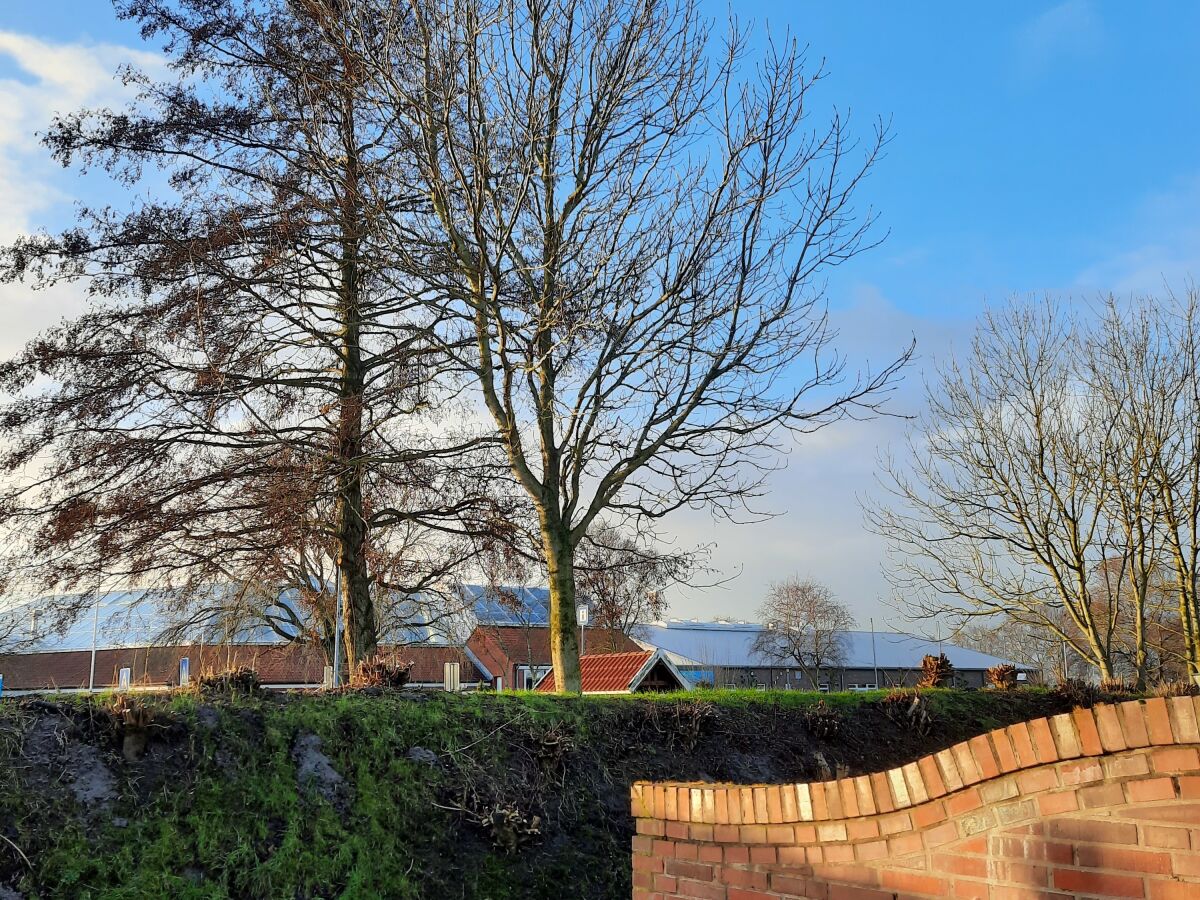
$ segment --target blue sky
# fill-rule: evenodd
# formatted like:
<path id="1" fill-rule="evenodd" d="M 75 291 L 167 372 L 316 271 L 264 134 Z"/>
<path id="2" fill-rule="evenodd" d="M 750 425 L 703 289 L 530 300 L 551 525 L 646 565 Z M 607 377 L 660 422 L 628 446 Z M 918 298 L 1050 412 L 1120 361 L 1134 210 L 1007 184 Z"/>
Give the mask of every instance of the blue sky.
<path id="1" fill-rule="evenodd" d="M 1195 62 L 1200 6 L 1193 2 L 954 2 L 931 3 L 740 0 L 734 5 L 757 43 L 788 30 L 810 46 L 810 60 L 825 58 L 829 77 L 818 92 L 816 116 L 834 105 L 850 110 L 864 131 L 877 114 L 891 119 L 893 142 L 863 193 L 891 234 L 883 246 L 849 263 L 830 280 L 830 299 L 851 359 L 880 359 L 915 333 L 922 357 L 897 399 L 906 412 L 919 412 L 921 375 L 933 359 L 951 352 L 984 302 L 1048 292 L 1088 299 L 1103 291 L 1151 292 L 1200 272 L 1200 68 Z M 863 533 L 857 497 L 871 491 L 877 453 L 895 443 L 903 427 L 894 421 L 846 425 L 806 440 L 791 451 L 789 469 L 774 478 L 770 507 L 781 515 L 767 523 L 737 527 L 712 524 L 703 514 L 688 514 L 669 524 L 681 543 L 716 540 L 715 564 L 734 578 L 721 590 L 683 592 L 674 599 L 676 615 L 752 615 L 768 581 L 796 572 L 828 581 L 861 617 L 895 618 L 878 605 L 885 593 L 879 539 Z M 116 95 L 100 75 L 132 50 L 149 51 L 129 25 L 116 22 L 104 0 L 45 0 L 0 5 L 0 239 L 36 224 L 62 221 L 72 198 L 96 189 L 54 169 L 27 136 L 54 112 Z M 36 301 L 9 287 L 0 292 L 0 351 L 8 352 L 73 304 L 71 295 Z M 723 17 L 728 5 L 705 0 L 712 14 Z"/>
<path id="2" fill-rule="evenodd" d="M 895 138 L 868 191 L 892 232 L 885 247 L 855 262 L 849 281 L 872 284 L 904 310 L 931 315 L 975 309 L 982 299 L 1047 290 L 1074 292 L 1134 288 L 1135 268 L 1158 265 L 1177 270 L 1190 251 L 1163 230 L 1192 226 L 1190 210 L 1173 207 L 1172 196 L 1187 206 L 1198 197 L 1200 69 L 1195 63 L 1195 40 L 1200 31 L 1200 5 L 1192 3 L 1117 4 L 1070 0 L 1064 3 L 758 3 L 738 3 L 743 14 L 768 19 L 777 32 L 784 23 L 826 60 L 831 75 L 823 93 L 864 120 L 876 112 L 891 116 Z"/>

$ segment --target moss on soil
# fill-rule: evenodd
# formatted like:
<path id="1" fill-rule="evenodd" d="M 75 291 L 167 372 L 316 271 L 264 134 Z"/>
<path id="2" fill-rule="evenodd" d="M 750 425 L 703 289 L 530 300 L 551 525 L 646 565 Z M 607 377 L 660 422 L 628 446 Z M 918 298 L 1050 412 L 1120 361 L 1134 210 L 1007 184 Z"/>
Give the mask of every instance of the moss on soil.
<path id="1" fill-rule="evenodd" d="M 581 898 L 627 898 L 630 891 L 628 786 L 639 778 L 751 782 L 808 780 L 883 769 L 998 726 L 1070 708 L 1070 699 L 1049 691 L 1029 689 L 1006 692 L 925 691 L 918 712 L 878 691 L 860 694 L 712 691 L 638 698 L 559 698 L 524 693 L 464 695 L 388 692 L 203 698 L 190 694 L 138 696 L 154 717 L 145 754 L 132 762 L 122 757 L 123 723 L 111 714 L 113 697 L 74 696 L 0 701 L 0 891 L 26 897 L 201 898 L 560 898 L 564 891 Z"/>

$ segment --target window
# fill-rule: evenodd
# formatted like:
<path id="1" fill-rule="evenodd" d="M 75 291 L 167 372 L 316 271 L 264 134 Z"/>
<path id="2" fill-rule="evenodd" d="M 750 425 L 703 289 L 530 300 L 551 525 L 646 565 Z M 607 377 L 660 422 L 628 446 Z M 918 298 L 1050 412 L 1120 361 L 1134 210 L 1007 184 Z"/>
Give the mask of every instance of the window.
<path id="1" fill-rule="evenodd" d="M 550 671 L 550 667 L 542 666 L 519 666 L 517 670 L 517 675 L 516 684 L 519 689 L 528 690 L 532 690 L 537 683 L 546 673 Z"/>
<path id="2" fill-rule="evenodd" d="M 766 691 L 767 689 L 766 685 L 760 682 L 756 684 L 756 690 L 761 691 Z"/>
<path id="3" fill-rule="evenodd" d="M 723 686 L 727 689 L 736 689 L 737 687 L 736 682 L 730 681 L 726 681 Z"/>
<path id="4" fill-rule="evenodd" d="M 848 690 L 852 692 L 863 692 L 877 689 L 877 685 L 872 683 L 852 683 L 847 686 Z"/>
<path id="5" fill-rule="evenodd" d="M 190 661 L 188 657 L 182 657 L 179 661 L 179 686 L 187 686 L 190 682 Z"/>
<path id="6" fill-rule="evenodd" d="M 830 692 L 830 685 L 827 683 L 822 683 L 818 685 L 818 690 L 821 692 Z"/>
<path id="7" fill-rule="evenodd" d="M 118 682 L 118 690 L 128 690 L 131 686 L 131 669 L 128 667 L 123 667 L 119 669 Z"/>

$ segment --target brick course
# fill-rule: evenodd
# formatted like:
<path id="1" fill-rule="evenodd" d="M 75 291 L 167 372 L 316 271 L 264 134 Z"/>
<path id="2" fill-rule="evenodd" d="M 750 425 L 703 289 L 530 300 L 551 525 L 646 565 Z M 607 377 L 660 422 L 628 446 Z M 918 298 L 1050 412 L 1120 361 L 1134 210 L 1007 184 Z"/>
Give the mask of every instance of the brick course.
<path id="1" fill-rule="evenodd" d="M 634 784 L 631 798 L 638 834 L 633 843 L 634 900 L 705 898 L 716 900 L 929 900 L 942 897 L 1011 900 L 1126 897 L 1141 900 L 1200 899 L 1200 698 L 1158 698 L 1097 707 L 999 729 L 893 770 L 823 783 L 782 785 Z"/>

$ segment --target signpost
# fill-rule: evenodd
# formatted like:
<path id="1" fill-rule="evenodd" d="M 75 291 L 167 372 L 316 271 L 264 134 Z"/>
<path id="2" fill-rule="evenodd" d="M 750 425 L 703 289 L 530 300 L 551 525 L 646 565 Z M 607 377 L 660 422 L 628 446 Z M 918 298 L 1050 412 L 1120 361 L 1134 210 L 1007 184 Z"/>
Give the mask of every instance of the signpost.
<path id="1" fill-rule="evenodd" d="M 581 636 L 580 643 L 580 656 L 584 656 L 586 627 L 589 621 L 589 609 L 588 604 L 584 603 L 577 606 L 577 620 L 580 625 Z"/>

